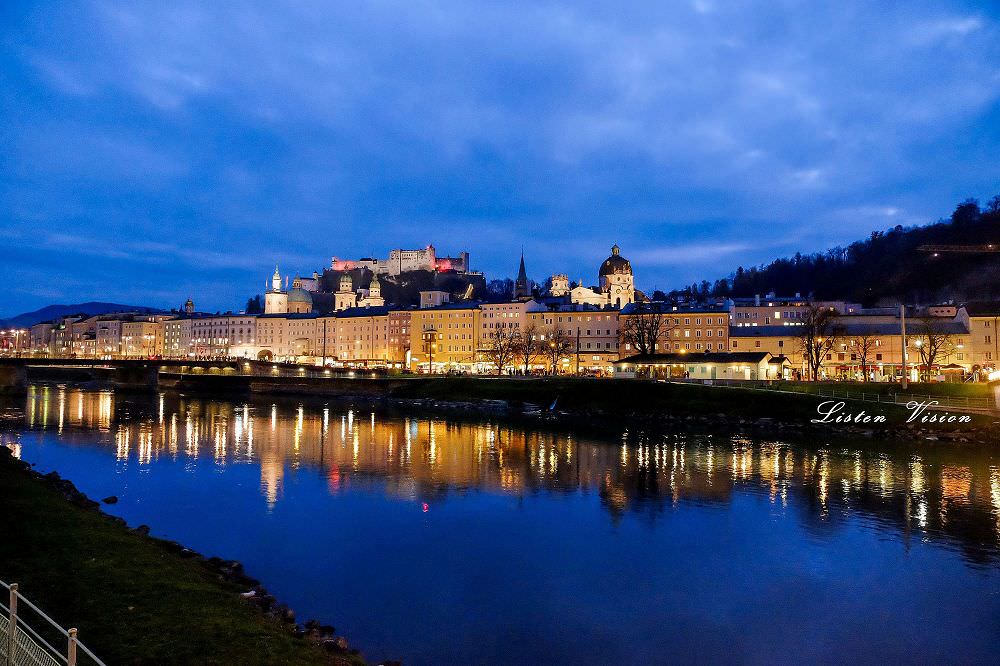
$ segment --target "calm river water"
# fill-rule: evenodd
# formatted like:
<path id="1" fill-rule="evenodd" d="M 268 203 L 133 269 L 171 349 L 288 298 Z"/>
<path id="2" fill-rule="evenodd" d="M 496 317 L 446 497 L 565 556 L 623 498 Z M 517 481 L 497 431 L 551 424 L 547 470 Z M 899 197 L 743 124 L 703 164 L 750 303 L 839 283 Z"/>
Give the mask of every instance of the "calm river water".
<path id="1" fill-rule="evenodd" d="M 2 442 L 43 471 L 57 470 L 94 499 L 117 494 L 121 501 L 105 510 L 207 554 L 236 559 L 300 616 L 332 623 L 371 659 L 398 658 L 409 664 L 473 663 L 900 662 L 996 662 L 1000 649 L 1000 456 L 991 451 L 819 441 L 804 443 L 679 432 L 656 436 L 625 432 L 616 437 L 526 430 L 501 423 L 392 415 L 346 405 L 217 401 L 177 397 L 130 398 L 53 386 L 33 388 L 26 401 L 24 427 L 0 435 Z"/>

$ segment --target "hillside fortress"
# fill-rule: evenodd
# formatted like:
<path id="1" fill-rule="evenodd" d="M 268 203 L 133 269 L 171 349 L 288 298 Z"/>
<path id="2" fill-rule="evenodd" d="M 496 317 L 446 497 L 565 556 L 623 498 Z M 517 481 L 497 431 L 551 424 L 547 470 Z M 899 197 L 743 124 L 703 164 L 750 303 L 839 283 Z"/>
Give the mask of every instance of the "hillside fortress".
<path id="1" fill-rule="evenodd" d="M 415 271 L 455 271 L 461 273 L 470 273 L 470 256 L 468 252 L 461 252 L 455 257 L 437 257 L 434 245 L 429 245 L 425 248 L 413 250 L 396 249 L 391 250 L 387 259 L 363 258 L 355 260 L 341 259 L 337 257 L 332 258 L 331 269 L 340 272 L 363 268 L 370 270 L 376 274 L 397 276 L 404 272 Z"/>

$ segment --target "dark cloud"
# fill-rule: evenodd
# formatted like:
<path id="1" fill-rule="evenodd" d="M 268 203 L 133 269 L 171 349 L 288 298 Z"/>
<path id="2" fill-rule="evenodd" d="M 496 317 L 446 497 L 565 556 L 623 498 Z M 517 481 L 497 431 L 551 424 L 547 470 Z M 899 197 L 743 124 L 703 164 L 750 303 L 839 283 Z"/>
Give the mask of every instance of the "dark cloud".
<path id="1" fill-rule="evenodd" d="M 49 300 L 104 298 L 174 304 L 191 294 L 208 308 L 238 307 L 274 264 L 305 274 L 328 263 L 330 255 L 351 256 L 432 242 L 445 251 L 471 250 L 475 266 L 492 274 L 513 272 L 512 258 L 523 244 L 533 275 L 562 271 L 589 279 L 614 241 L 632 258 L 642 288 L 675 286 L 792 251 L 818 249 L 892 225 L 931 221 L 963 197 L 994 195 L 998 178 L 1000 66 L 997 16 L 974 5 L 920 1 L 888 6 L 862 2 L 656 3 L 455 3 L 201 2 L 177 0 L 170 3 L 38 2 L 0 8 L 0 242 L 10 289 L 4 311 L 17 312 Z"/>

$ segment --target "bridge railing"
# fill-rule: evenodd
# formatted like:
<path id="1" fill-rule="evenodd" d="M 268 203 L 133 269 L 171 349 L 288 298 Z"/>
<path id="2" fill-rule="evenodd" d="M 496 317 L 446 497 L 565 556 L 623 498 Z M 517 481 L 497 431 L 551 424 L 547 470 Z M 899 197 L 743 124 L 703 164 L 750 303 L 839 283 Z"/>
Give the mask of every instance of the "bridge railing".
<path id="1" fill-rule="evenodd" d="M 17 584 L 0 581 L 0 597 L 6 592 L 7 603 L 0 602 L 0 663 L 4 666 L 107 666 L 92 651 L 79 641 L 76 628 L 64 629 L 19 592 Z"/>

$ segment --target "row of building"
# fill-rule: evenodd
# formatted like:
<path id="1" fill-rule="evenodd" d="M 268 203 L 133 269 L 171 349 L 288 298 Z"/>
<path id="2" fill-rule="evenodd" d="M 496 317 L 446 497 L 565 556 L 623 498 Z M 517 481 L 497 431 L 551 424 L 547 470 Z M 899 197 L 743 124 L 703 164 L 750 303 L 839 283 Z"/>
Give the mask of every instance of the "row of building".
<path id="1" fill-rule="evenodd" d="M 353 367 L 382 367 L 424 372 L 494 372 L 496 331 L 529 335 L 535 340 L 535 358 L 529 361 L 529 370 L 554 370 L 547 346 L 559 342 L 555 371 L 611 374 L 615 363 L 639 352 L 622 332 L 630 318 L 661 314 L 662 328 L 648 352 L 659 355 L 668 373 L 698 375 L 697 363 L 739 364 L 741 378 L 794 377 L 805 375 L 800 319 L 809 304 L 772 301 L 705 306 L 659 303 L 629 304 L 622 309 L 533 298 L 504 303 L 438 301 L 443 295 L 427 293 L 427 306 L 403 310 L 387 306 L 352 307 L 326 314 L 309 312 L 270 314 L 205 314 L 192 311 L 174 315 L 130 314 L 67 317 L 26 330 L 5 331 L 0 338 L 0 350 L 7 353 L 86 358 L 206 358 L 229 357 Z M 934 362 L 934 375 L 953 373 L 961 376 L 994 370 L 1000 357 L 1000 304 L 968 304 L 909 310 L 908 363 L 911 372 L 918 372 L 924 322 L 933 319 L 935 332 L 945 339 Z M 899 377 L 903 362 L 902 324 L 899 309 L 864 309 L 847 305 L 837 319 L 836 338 L 825 353 L 822 374 L 828 378 L 888 380 Z M 780 365 L 752 367 L 747 353 L 784 359 Z M 523 362 L 510 358 L 508 371 L 523 370 Z"/>
<path id="2" fill-rule="evenodd" d="M 332 312 L 315 313 L 309 287 L 296 277 L 290 288 L 277 269 L 271 277 L 263 314 L 199 314 L 190 298 L 181 312 L 167 315 L 135 313 L 67 317 L 23 330 L 0 331 L 0 353 L 93 358 L 242 358 L 335 366 L 404 369 L 416 372 L 496 372 L 500 360 L 506 372 L 539 371 L 600 374 L 637 370 L 621 360 L 641 354 L 655 357 L 655 374 L 742 378 L 807 377 L 808 365 L 802 351 L 803 326 L 810 310 L 818 307 L 837 313 L 836 338 L 825 345 L 822 377 L 883 380 L 898 378 L 904 365 L 901 312 L 898 308 L 868 309 L 849 302 L 812 302 L 800 296 L 780 298 L 773 294 L 703 305 L 651 301 L 635 288 L 631 265 L 616 245 L 598 269 L 599 284 L 593 287 L 573 286 L 565 275 L 553 275 L 550 288 L 543 294 L 530 290 L 522 258 L 511 302 L 481 302 L 470 295 L 452 303 L 452 294 L 442 291 L 421 291 L 419 306 L 404 308 L 388 305 L 382 297 L 377 273 L 365 289 L 356 289 L 349 274 L 342 275 Z M 982 376 L 998 368 L 1000 304 L 945 305 L 905 310 L 912 322 L 907 344 L 908 372 L 920 372 L 921 325 L 931 321 L 939 338 L 933 366 L 924 375 Z M 533 351 L 525 364 L 524 354 L 496 354 L 496 348 L 515 337 L 530 338 Z M 632 334 L 636 320 L 656 319 L 655 331 L 643 345 Z M 420 262 L 436 260 L 427 252 L 419 257 Z"/>

